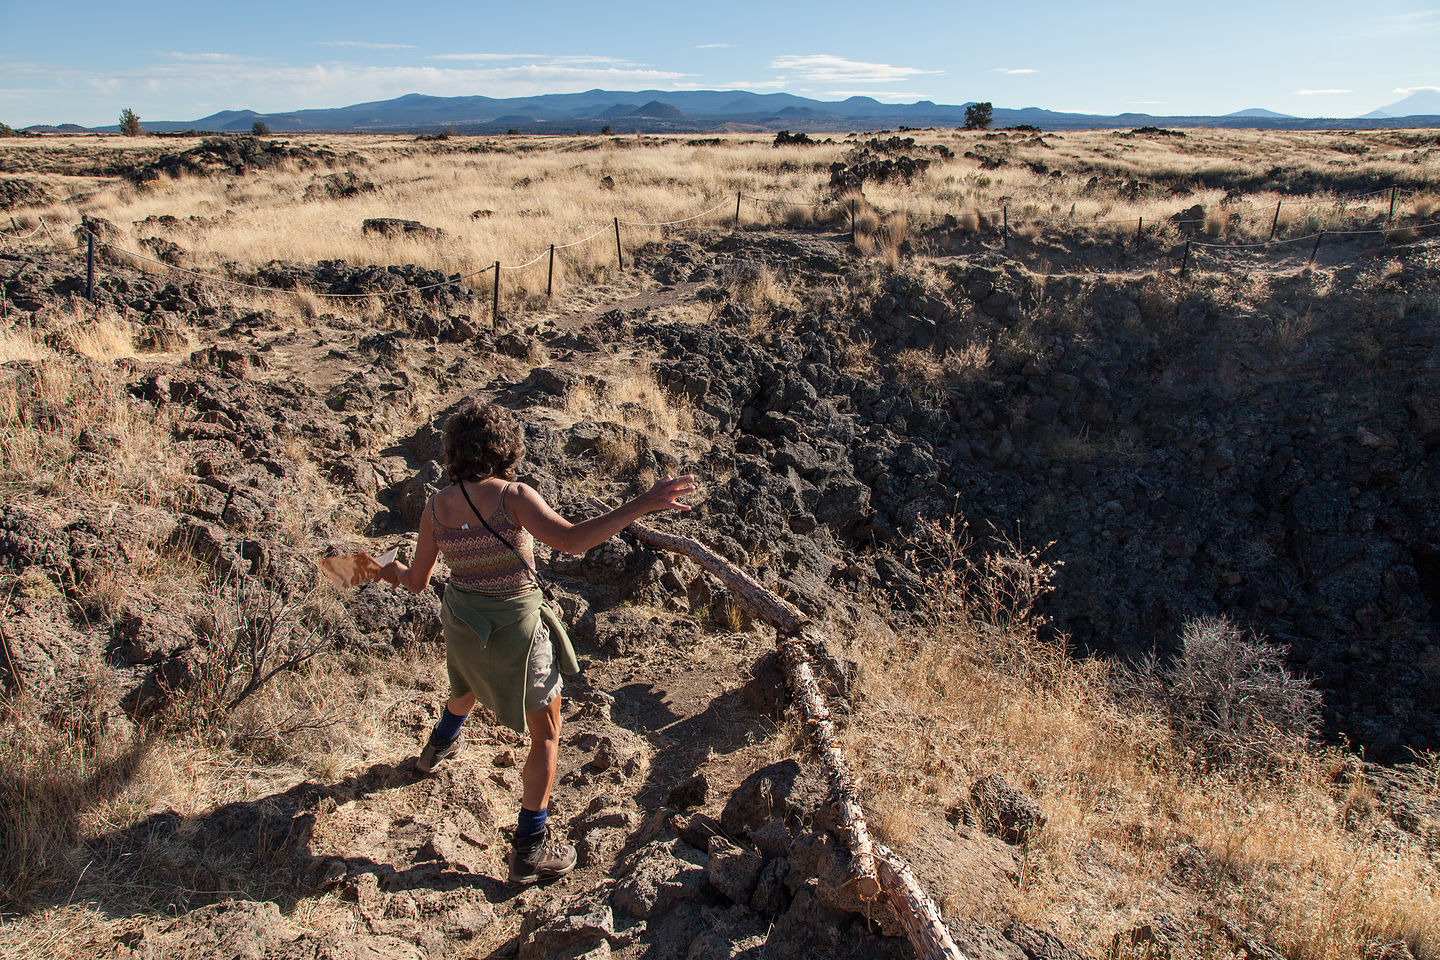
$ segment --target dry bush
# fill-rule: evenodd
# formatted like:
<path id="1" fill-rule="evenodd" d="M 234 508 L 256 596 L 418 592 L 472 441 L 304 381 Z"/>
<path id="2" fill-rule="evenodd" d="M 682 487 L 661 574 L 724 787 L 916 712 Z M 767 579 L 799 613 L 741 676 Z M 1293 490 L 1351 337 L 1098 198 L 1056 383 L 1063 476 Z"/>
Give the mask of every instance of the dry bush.
<path id="1" fill-rule="evenodd" d="M 28 322 L 23 325 L 17 324 L 0 331 L 0 365 L 15 361 L 37 362 L 53 354 L 43 343 L 43 339 Z"/>
<path id="2" fill-rule="evenodd" d="M 1291 674 L 1284 662 L 1286 649 L 1254 636 L 1246 636 L 1234 623 L 1223 617 L 1190 619 L 1183 627 L 1180 654 L 1171 662 L 1163 663 L 1153 654 L 1116 675 L 1122 690 L 1166 716 L 1178 734 L 1207 757 L 1230 762 L 1256 760 L 1265 761 L 1305 748 L 1318 727 L 1319 695 L 1304 679 Z"/>
<path id="3" fill-rule="evenodd" d="M 862 333 L 856 332 L 852 338 L 837 341 L 834 346 L 835 363 L 838 368 L 850 372 L 865 372 L 874 369 L 875 359 L 873 343 Z"/>
<path id="4" fill-rule="evenodd" d="M 897 353 L 891 365 L 895 378 L 905 385 L 914 395 L 936 398 L 943 393 L 946 377 L 946 364 L 931 351 L 912 348 L 908 348 Z"/>
<path id="5" fill-rule="evenodd" d="M 1173 862 L 1177 851 L 1194 850 L 1205 880 L 1183 890 L 1185 909 L 1226 916 L 1261 931 L 1290 960 L 1360 960 L 1397 941 L 1424 960 L 1440 957 L 1440 879 L 1422 840 L 1382 827 L 1383 810 L 1358 806 L 1336 792 L 1336 772 L 1352 762 L 1339 752 L 1291 746 L 1259 765 L 1245 762 L 1216 766 L 1158 710 L 1124 702 L 1112 692 L 1113 675 L 1103 662 L 1069 657 L 1062 637 L 1047 639 L 1032 604 L 1046 590 L 1052 570 L 1037 554 L 1002 543 L 981 547 L 965 539 L 952 522 L 928 525 L 917 541 L 918 571 L 927 581 L 913 622 L 853 624 L 851 658 L 859 664 L 845 748 L 866 773 L 878 833 L 902 844 L 924 808 L 933 817 L 967 802 L 969 784 L 984 774 L 999 773 L 1038 801 L 1048 822 L 1022 851 L 1023 882 L 1007 895 L 1006 910 L 1026 920 L 1047 923 L 1090 956 L 1106 955 L 1113 934 L 1177 905 L 1173 876 L 1157 866 Z M 993 909 L 994 899 L 961 891 L 957 911 Z"/>
<path id="6" fill-rule="evenodd" d="M 905 211 L 899 211 L 883 214 L 867 206 L 865 210 L 856 213 L 855 244 L 857 250 L 867 256 L 876 256 L 888 267 L 894 270 L 898 265 L 902 247 L 910 236 L 910 217 Z"/>
<path id="7" fill-rule="evenodd" d="M 794 229 L 798 229 L 810 226 L 815 222 L 817 217 L 815 208 L 811 206 L 802 204 L 787 204 L 783 209 L 782 222 L 785 226 Z"/>
<path id="8" fill-rule="evenodd" d="M 208 612 L 201 622 L 202 631 L 209 636 L 209 651 L 196 682 L 185 693 L 177 717 L 197 719 L 217 728 L 249 699 L 283 672 L 298 670 L 332 644 L 327 622 L 307 600 L 285 597 L 277 586 L 255 578 L 241 576 L 220 579 L 213 584 Z M 278 731 L 278 737 L 299 729 L 292 717 L 288 729 Z"/>
<path id="9" fill-rule="evenodd" d="M 613 473 L 622 473 L 635 466 L 640 454 L 639 444 L 632 434 L 615 434 L 605 433 L 597 440 L 595 449 L 605 467 Z"/>

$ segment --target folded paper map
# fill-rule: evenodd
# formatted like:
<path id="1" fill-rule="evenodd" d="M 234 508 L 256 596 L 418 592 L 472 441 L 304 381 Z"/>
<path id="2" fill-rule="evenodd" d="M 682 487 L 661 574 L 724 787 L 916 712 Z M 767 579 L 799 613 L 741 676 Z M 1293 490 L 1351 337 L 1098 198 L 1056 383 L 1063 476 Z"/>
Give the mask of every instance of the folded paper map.
<path id="1" fill-rule="evenodd" d="M 338 589 L 344 590 L 378 578 L 379 570 L 393 561 L 396 556 L 396 550 L 392 549 L 377 559 L 363 553 L 327 558 L 319 561 L 319 568 Z"/>

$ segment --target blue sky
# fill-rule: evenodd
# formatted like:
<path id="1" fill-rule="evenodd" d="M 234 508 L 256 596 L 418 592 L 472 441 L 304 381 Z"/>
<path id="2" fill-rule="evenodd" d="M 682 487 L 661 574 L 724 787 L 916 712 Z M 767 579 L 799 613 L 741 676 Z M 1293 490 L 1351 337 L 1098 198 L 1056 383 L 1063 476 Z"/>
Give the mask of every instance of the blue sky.
<path id="1" fill-rule="evenodd" d="M 1256 106 L 1304 116 L 1354 116 L 1393 102 L 1420 88 L 1440 88 L 1440 4 L 1419 2 L 1266 2 L 1140 3 L 1019 2 L 991 4 L 830 0 L 826 3 L 735 0 L 723 4 L 641 3 L 346 2 L 59 2 L 0 0 L 0 120 L 16 126 L 45 122 L 114 123 L 122 107 L 131 107 L 145 120 L 193 120 L 223 109 L 280 110 L 344 105 L 416 92 L 437 95 L 517 96 L 591 89 L 746 89 L 836 99 L 859 93 L 894 102 L 988 100 L 1001 107 L 1037 106 L 1094 113 L 1219 114 Z"/>

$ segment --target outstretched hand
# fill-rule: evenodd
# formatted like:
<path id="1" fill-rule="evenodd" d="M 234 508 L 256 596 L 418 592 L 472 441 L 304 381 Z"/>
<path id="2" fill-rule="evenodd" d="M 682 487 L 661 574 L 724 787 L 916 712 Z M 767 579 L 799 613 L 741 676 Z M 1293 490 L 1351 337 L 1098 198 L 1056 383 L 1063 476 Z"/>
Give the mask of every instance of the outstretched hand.
<path id="1" fill-rule="evenodd" d="M 636 502 L 648 513 L 671 509 L 681 511 L 688 511 L 692 508 L 686 504 L 678 502 L 678 498 L 691 494 L 696 490 L 692 474 L 674 477 L 668 475 L 655 483 L 649 491 L 639 497 Z"/>

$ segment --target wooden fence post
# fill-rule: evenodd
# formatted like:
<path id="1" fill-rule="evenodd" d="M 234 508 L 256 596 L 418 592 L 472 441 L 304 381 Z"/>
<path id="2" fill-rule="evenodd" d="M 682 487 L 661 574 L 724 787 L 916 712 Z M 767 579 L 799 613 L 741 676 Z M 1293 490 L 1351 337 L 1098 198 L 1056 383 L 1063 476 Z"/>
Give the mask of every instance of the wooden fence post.
<path id="1" fill-rule="evenodd" d="M 494 274 L 494 281 L 492 297 L 492 329 L 498 328 L 499 318 L 499 291 L 500 269 L 500 262 L 496 261 L 493 266 Z"/>
<path id="2" fill-rule="evenodd" d="M 1397 187 L 1392 184 L 1389 206 L 1389 211 L 1387 217 L 1387 225 L 1392 224 L 1397 196 Z"/>
<path id="3" fill-rule="evenodd" d="M 93 303 L 95 299 L 94 294 L 94 269 L 95 235 L 87 230 L 86 278 L 86 298 Z"/>
<path id="4" fill-rule="evenodd" d="M 1308 265 L 1313 266 L 1315 262 L 1319 247 L 1326 231 L 1321 230 L 1317 235 L 1308 263 Z"/>
<path id="5" fill-rule="evenodd" d="M 1278 218 L 1283 200 L 1277 202 L 1274 214 L 1272 221 L 1272 225 L 1268 239 L 1268 240 L 1273 241 L 1278 225 Z"/>
<path id="6" fill-rule="evenodd" d="M 856 201 L 852 198 L 850 202 L 850 240 L 852 244 L 855 242 L 856 228 Z"/>
<path id="7" fill-rule="evenodd" d="M 1182 278 L 1186 277 L 1191 247 L 1191 241 L 1187 240 L 1182 258 L 1182 263 L 1180 268 L 1179 275 Z"/>
<path id="8" fill-rule="evenodd" d="M 1002 247 L 1008 249 L 1008 204 L 1002 207 Z"/>
<path id="9" fill-rule="evenodd" d="M 734 219 L 734 227 L 738 229 L 740 222 L 741 205 L 742 195 L 742 191 L 737 191 L 736 209 Z"/>
<path id="10" fill-rule="evenodd" d="M 549 247 L 549 259 L 547 275 L 547 297 L 552 296 L 553 288 L 554 258 L 555 250 L 555 246 L 552 242 Z"/>
<path id="11" fill-rule="evenodd" d="M 1143 225 L 1143 216 L 1138 218 L 1137 222 L 1136 245 L 1137 251 L 1141 249 Z"/>
<path id="12" fill-rule="evenodd" d="M 617 263 L 619 270 L 623 271 L 623 255 L 621 246 L 620 227 L 617 215 L 614 220 L 614 225 L 617 253 Z"/>

